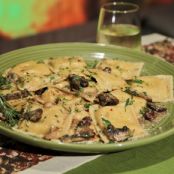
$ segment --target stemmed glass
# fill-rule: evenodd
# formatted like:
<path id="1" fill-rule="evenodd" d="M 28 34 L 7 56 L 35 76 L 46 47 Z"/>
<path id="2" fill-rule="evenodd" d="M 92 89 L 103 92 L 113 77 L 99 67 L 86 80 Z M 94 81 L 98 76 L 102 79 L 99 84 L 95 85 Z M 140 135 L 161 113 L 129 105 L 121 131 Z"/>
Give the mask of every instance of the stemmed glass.
<path id="1" fill-rule="evenodd" d="M 131 3 L 123 2 L 113 2 L 111 3 L 107 3 L 103 5 L 100 11 L 98 24 L 97 33 L 97 42 L 99 43 L 110 44 L 127 47 L 135 49 L 140 49 L 141 47 L 141 32 L 140 25 L 139 10 L 139 6 L 135 4 Z"/>

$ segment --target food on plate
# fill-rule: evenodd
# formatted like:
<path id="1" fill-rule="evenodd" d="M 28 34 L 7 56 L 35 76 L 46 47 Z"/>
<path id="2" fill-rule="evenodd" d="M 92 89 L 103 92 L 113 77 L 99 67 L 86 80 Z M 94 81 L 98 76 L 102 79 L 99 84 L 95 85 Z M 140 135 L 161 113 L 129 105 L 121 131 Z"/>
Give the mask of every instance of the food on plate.
<path id="1" fill-rule="evenodd" d="M 58 141 L 58 143 L 114 143 L 127 141 L 143 137 L 148 135 L 146 123 L 154 124 L 160 118 L 168 113 L 165 103 L 173 101 L 173 77 L 169 75 L 140 76 L 144 62 L 130 62 L 111 59 L 103 59 L 98 61 L 96 65 L 90 66 L 87 61 L 81 57 L 64 57 L 62 58 L 52 58 L 41 61 L 30 61 L 18 64 L 6 70 L 0 77 L 0 121 L 6 124 L 16 131 L 23 132 L 30 135 L 40 137 L 49 141 Z"/>

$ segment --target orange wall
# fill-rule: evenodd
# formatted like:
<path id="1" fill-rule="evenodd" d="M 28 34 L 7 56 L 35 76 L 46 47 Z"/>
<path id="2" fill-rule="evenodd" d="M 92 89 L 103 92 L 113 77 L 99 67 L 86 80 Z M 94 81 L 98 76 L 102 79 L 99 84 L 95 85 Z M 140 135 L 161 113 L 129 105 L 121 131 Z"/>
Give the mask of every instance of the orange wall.
<path id="1" fill-rule="evenodd" d="M 86 4 L 88 0 L 0 0 L 0 36 L 3 36 L 7 38 L 16 38 L 39 33 L 66 27 L 73 25 L 82 23 L 87 20 L 86 13 Z"/>

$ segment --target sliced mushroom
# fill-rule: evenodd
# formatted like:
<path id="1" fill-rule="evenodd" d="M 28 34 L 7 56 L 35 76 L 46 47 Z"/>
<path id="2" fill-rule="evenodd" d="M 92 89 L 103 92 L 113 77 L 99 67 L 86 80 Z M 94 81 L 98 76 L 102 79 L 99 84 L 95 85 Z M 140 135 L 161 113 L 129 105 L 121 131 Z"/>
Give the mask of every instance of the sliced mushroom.
<path id="1" fill-rule="evenodd" d="M 109 140 L 115 142 L 115 141 L 118 142 L 126 141 L 130 136 L 130 129 L 126 126 L 121 127 L 123 128 L 116 128 L 112 125 L 111 124 L 109 125 L 105 128 L 104 127 L 103 133 L 107 136 Z"/>
<path id="2" fill-rule="evenodd" d="M 91 125 L 92 121 L 91 117 L 87 116 L 85 117 L 81 120 L 79 122 L 77 125 L 77 127 L 86 127 Z"/>
<path id="3" fill-rule="evenodd" d="M 27 89 L 26 89 L 22 90 L 22 91 L 10 94 L 3 95 L 5 96 L 3 97 L 7 100 L 13 100 L 18 99 L 25 98 L 31 95 Z"/>
<path id="4" fill-rule="evenodd" d="M 75 133 L 72 137 L 72 139 L 75 138 L 73 139 L 78 138 L 82 138 L 87 139 L 96 137 L 95 136 L 95 132 L 91 129 L 87 128 L 89 129 L 86 129 L 82 130 L 76 134 Z"/>
<path id="5" fill-rule="evenodd" d="M 75 75 L 76 74 L 71 74 L 68 76 L 69 84 L 70 82 L 70 87 L 71 91 L 76 91 L 81 89 L 82 88 L 88 87 L 89 84 L 87 79 L 84 78 L 86 77 Z"/>
<path id="6" fill-rule="evenodd" d="M 42 95 L 47 89 L 48 91 L 48 87 L 43 87 L 45 88 L 42 88 L 34 92 L 36 95 Z"/>
<path id="7" fill-rule="evenodd" d="M 40 120 L 42 116 L 43 110 L 39 108 L 38 109 L 28 112 L 27 112 L 23 114 L 22 113 L 22 118 L 27 119 L 25 120 L 29 120 L 33 122 L 36 122 Z"/>
<path id="8" fill-rule="evenodd" d="M 148 107 L 143 115 L 144 119 L 149 121 L 153 121 L 157 116 L 157 114 L 151 109 L 149 108 Z"/>
<path id="9" fill-rule="evenodd" d="M 106 67 L 102 70 L 108 73 L 111 73 L 111 68 L 110 67 Z"/>
<path id="10" fill-rule="evenodd" d="M 119 101 L 116 97 L 111 94 L 107 92 L 103 92 L 98 95 L 97 96 L 94 101 L 96 103 L 101 105 L 102 106 L 111 106 L 116 105 L 120 102 Z"/>
<path id="11" fill-rule="evenodd" d="M 160 113 L 165 113 L 167 110 L 167 108 L 163 107 L 152 102 L 147 102 L 147 105 L 144 111 L 143 116 L 145 120 L 151 121 L 155 120 L 156 117 L 157 119 L 158 115 L 162 114 Z"/>
<path id="12" fill-rule="evenodd" d="M 166 112 L 167 110 L 168 109 L 162 106 L 160 106 L 156 104 L 151 102 L 147 102 L 147 107 L 153 110 L 154 111 L 161 113 L 162 112 Z"/>
<path id="13" fill-rule="evenodd" d="M 85 128 L 87 129 L 84 129 L 80 131 L 75 133 L 76 134 L 70 135 L 65 135 L 59 139 L 63 142 L 80 142 L 88 140 L 95 137 L 96 136 L 95 132 L 91 129 L 89 128 Z"/>

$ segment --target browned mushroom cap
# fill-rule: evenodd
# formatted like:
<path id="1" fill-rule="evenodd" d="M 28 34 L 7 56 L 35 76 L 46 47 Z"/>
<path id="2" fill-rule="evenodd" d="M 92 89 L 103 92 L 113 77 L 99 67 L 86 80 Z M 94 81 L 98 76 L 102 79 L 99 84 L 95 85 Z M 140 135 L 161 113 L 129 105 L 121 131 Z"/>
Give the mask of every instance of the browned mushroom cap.
<path id="1" fill-rule="evenodd" d="M 78 122 L 77 127 L 86 127 L 91 125 L 92 121 L 91 117 L 87 116 L 85 117 L 81 120 Z"/>
<path id="2" fill-rule="evenodd" d="M 65 135 L 60 138 L 61 141 L 64 142 L 80 142 L 92 139 L 96 136 L 96 134 L 93 130 L 89 128 L 84 128 L 86 129 L 83 129 L 79 131 L 72 135 Z"/>
<path id="3" fill-rule="evenodd" d="M 7 100 L 13 100 L 18 99 L 25 98 L 31 95 L 27 89 L 26 89 L 22 90 L 22 91 L 10 94 L 3 95 L 5 96 L 3 97 Z"/>
<path id="4" fill-rule="evenodd" d="M 104 127 L 103 133 L 107 136 L 109 140 L 115 142 L 115 141 L 117 142 L 121 142 L 127 140 L 130 136 L 130 129 L 126 126 L 121 127 L 123 128 L 116 128 L 111 124 L 109 125 L 105 128 Z"/>
<path id="5" fill-rule="evenodd" d="M 23 114 L 22 115 L 21 117 L 27 120 L 29 120 L 33 122 L 36 122 L 40 120 L 42 116 L 43 110 L 39 108 L 38 109 L 28 112 L 27 112 Z"/>
<path id="6" fill-rule="evenodd" d="M 147 102 L 147 107 L 153 110 L 154 111 L 161 113 L 162 112 L 166 112 L 167 110 L 167 108 L 156 104 L 152 102 Z"/>
<path id="7" fill-rule="evenodd" d="M 106 67 L 102 70 L 108 73 L 111 73 L 112 69 L 110 67 Z"/>
<path id="8" fill-rule="evenodd" d="M 156 104 L 152 102 L 147 102 L 146 109 L 145 107 L 142 114 L 145 120 L 152 121 L 162 113 L 162 114 L 166 112 L 167 110 L 168 109 L 164 107 Z"/>
<path id="9" fill-rule="evenodd" d="M 157 116 L 157 115 L 152 109 L 148 108 L 146 108 L 146 110 L 143 114 L 144 119 L 149 121 L 153 121 Z"/>
<path id="10" fill-rule="evenodd" d="M 87 79 L 84 78 L 86 77 L 75 75 L 76 74 L 71 74 L 68 76 L 69 84 L 70 82 L 70 87 L 71 91 L 74 91 L 82 89 L 80 88 L 88 87 L 89 84 Z"/>
<path id="11" fill-rule="evenodd" d="M 120 102 L 119 101 L 116 97 L 111 94 L 107 92 L 103 92 L 98 95 L 97 96 L 94 101 L 94 103 L 100 104 L 102 106 L 109 106 L 116 105 Z"/>
<path id="12" fill-rule="evenodd" d="M 45 88 L 42 88 L 34 92 L 36 95 L 42 95 L 47 89 L 48 91 L 48 87 L 43 87 Z"/>

